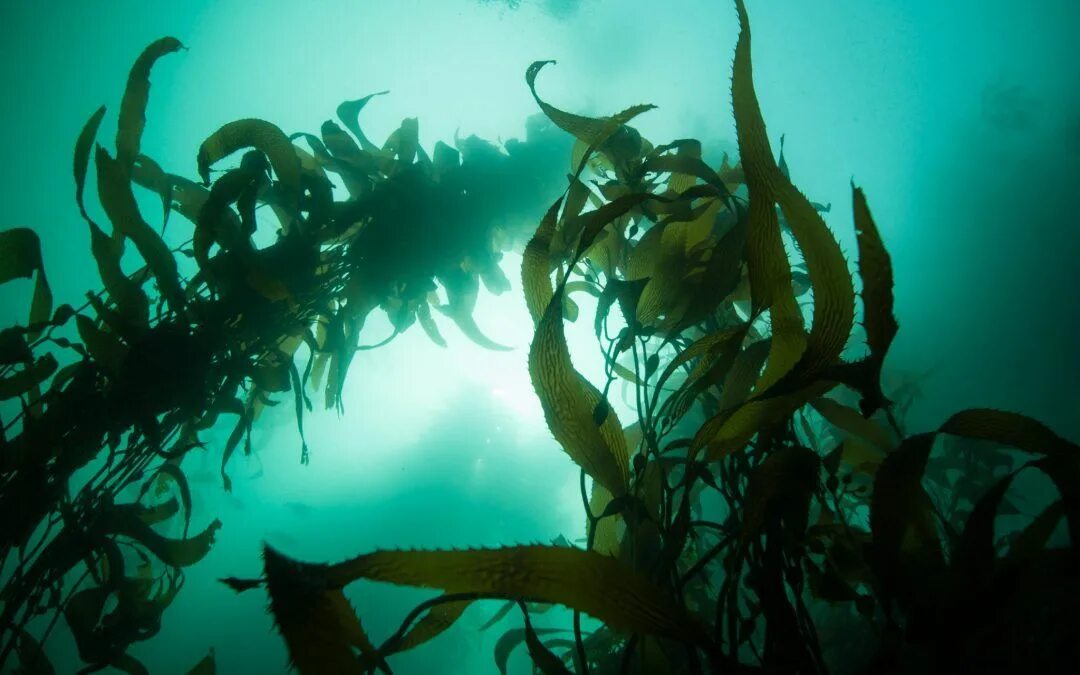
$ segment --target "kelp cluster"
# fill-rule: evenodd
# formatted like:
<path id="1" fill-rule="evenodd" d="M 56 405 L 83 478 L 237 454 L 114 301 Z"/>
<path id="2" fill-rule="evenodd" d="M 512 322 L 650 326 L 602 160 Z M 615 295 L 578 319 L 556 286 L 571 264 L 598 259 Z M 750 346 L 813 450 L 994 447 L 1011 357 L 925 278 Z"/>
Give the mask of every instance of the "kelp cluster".
<path id="1" fill-rule="evenodd" d="M 960 410 L 931 433 L 906 434 L 900 406 L 881 387 L 882 366 L 895 335 L 891 263 L 861 189 L 851 186 L 858 258 L 854 274 L 816 205 L 795 188 L 782 156 L 774 159 L 753 86 L 748 15 L 737 0 L 740 28 L 731 83 L 740 161 L 710 167 L 694 139 L 654 146 L 628 124 L 649 105 L 596 119 L 566 112 L 540 99 L 534 82 L 548 62 L 533 63 L 525 78 L 547 122 L 535 120 L 527 140 L 500 148 L 475 138 L 423 152 L 416 119 L 406 119 L 381 147 L 366 138 L 356 119 L 370 97 L 344 103 L 319 134 L 288 135 L 264 120 L 242 120 L 225 125 L 202 144 L 196 157 L 201 183 L 167 173 L 139 151 L 151 66 L 181 44 L 168 38 L 149 46 L 133 67 L 121 107 L 115 154 L 93 143 L 105 110 L 93 115 L 75 145 L 75 189 L 105 290 L 81 308 L 53 307 L 36 238 L 29 229 L 0 234 L 0 280 L 36 277 L 30 320 L 3 332 L 3 398 L 19 400 L 23 413 L 6 425 L 0 456 L 4 570 L 2 662 L 14 658 L 27 670 L 50 670 L 40 643 L 62 615 L 88 665 L 144 672 L 127 647 L 154 635 L 189 566 L 207 554 L 220 522 L 190 535 L 191 499 L 181 461 L 223 414 L 237 418 L 220 455 L 225 488 L 227 463 L 273 396 L 292 394 L 305 462 L 302 419 L 317 389 L 327 407 L 345 411 L 342 384 L 356 350 L 364 320 L 377 307 L 388 314 L 395 336 L 417 322 L 441 345 L 433 305 L 483 347 L 500 348 L 471 319 L 479 285 L 500 293 L 510 286 L 499 267 L 499 250 L 525 240 L 521 287 L 536 329 L 527 362 L 549 429 L 579 467 L 586 532 L 583 548 L 566 542 L 492 549 L 369 552 L 336 564 L 303 563 L 266 546 L 262 578 L 222 580 L 239 592 L 263 587 L 294 666 L 302 673 L 391 672 L 393 656 L 449 630 L 470 604 L 498 598 L 505 603 L 486 628 L 517 608 L 523 623 L 498 640 L 495 663 L 504 672 L 510 651 L 523 641 L 537 670 L 543 673 L 1028 671 L 1052 669 L 1072 656 L 1076 623 L 1063 598 L 1075 597 L 1080 529 L 1078 448 L 1033 419 L 997 410 Z M 438 589 L 379 644 L 369 637 L 343 589 L 358 579 Z M 563 323 L 581 318 L 574 294 L 596 297 L 595 335 L 606 360 L 606 380 L 598 387 L 575 370 Z M 161 194 L 164 219 L 174 210 L 194 224 L 191 243 L 171 252 L 138 211 L 133 183 Z M 1014 479 L 1026 470 L 1044 473 L 1059 493 L 1038 513 L 1020 514 L 1008 499 Z M 91 153 L 108 234 L 83 209 L 83 189 Z M 566 633 L 533 622 L 552 603 L 574 610 Z M 626 425 L 609 402 L 617 390 L 632 393 L 637 419 Z M 571 156 L 569 180 L 551 183 L 550 159 Z M 146 265 L 129 275 L 119 262 L 129 241 Z M 259 249 L 252 236 L 272 219 L 279 227 L 274 243 Z M 25 626 L 39 615 L 53 616 L 44 635 L 32 636 Z M 158 530 L 183 515 L 181 537 L 166 537 Z M 536 225 L 550 190 L 562 191 Z M 335 201 L 329 172 L 348 194 Z M 80 340 L 58 336 L 73 320 Z M 214 169 L 243 149 L 236 168 Z M 1010 531 L 1000 532 L 998 516 L 1014 516 Z M 952 440 L 938 458 L 934 445 L 943 435 Z M 196 667 L 211 673 L 212 653 Z"/>
<path id="2" fill-rule="evenodd" d="M 29 322 L 3 330 L 1 399 L 17 401 L 22 410 L 4 426 L 0 460 L 0 501 L 6 514 L 0 526 L 0 564 L 3 568 L 1 661 L 17 656 L 34 668 L 40 653 L 26 627 L 35 617 L 52 615 L 45 636 L 62 614 L 86 663 L 140 672 L 145 669 L 126 651 L 132 643 L 152 637 L 183 582 L 182 569 L 206 556 L 221 524 L 217 519 L 191 534 L 192 499 L 182 460 L 216 426 L 235 418 L 220 456 L 223 489 L 231 489 L 227 465 L 238 448 L 250 453 L 250 429 L 262 410 L 283 393 L 294 401 L 302 463 L 309 459 L 302 418 L 313 406 L 309 392 L 320 389 L 324 406 L 344 411 L 342 387 L 354 353 L 373 346 L 358 342 L 365 319 L 377 307 L 386 312 L 394 331 L 380 345 L 418 321 L 436 343 L 446 346 L 435 316 L 444 315 L 485 348 L 504 349 L 481 331 L 471 316 L 481 284 L 495 294 L 510 288 L 499 266 L 500 256 L 534 226 L 525 215 L 537 211 L 559 188 L 557 171 L 570 147 L 568 136 L 539 117 L 529 121 L 525 140 L 510 140 L 501 148 L 475 137 L 437 144 L 432 157 L 418 144 L 418 120 L 409 118 L 379 147 L 358 126 L 358 114 L 372 96 L 343 103 L 337 111 L 342 126 L 327 120 L 319 134 L 286 134 L 268 121 L 247 118 L 224 125 L 200 146 L 196 158 L 199 182 L 166 172 L 140 149 L 152 66 L 183 45 L 167 37 L 147 47 L 131 70 L 120 110 L 114 152 L 95 144 L 106 108 L 91 115 L 76 143 L 73 160 L 76 201 L 89 230 L 91 249 L 104 288 L 78 309 L 63 304 L 54 310 L 36 233 L 26 228 L 0 232 L 0 281 L 36 277 Z M 138 208 L 135 185 L 160 195 L 162 228 L 175 213 L 194 224 L 190 240 L 172 251 Z M 111 228 L 102 227 L 85 208 L 84 195 L 91 156 L 100 204 Z M 121 258 L 132 245 L 144 265 L 131 274 L 124 269 Z M 334 200 L 332 173 L 348 197 Z M 215 168 L 234 153 L 239 161 L 233 168 Z"/>

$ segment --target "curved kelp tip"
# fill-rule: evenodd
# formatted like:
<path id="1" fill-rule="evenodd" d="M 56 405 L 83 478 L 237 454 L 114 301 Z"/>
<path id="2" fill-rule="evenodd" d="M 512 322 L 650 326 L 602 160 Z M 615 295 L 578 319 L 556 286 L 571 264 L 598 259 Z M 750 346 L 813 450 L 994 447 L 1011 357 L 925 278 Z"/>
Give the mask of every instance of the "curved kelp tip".
<path id="1" fill-rule="evenodd" d="M 748 275 L 750 283 L 752 317 L 769 309 L 772 329 L 772 342 L 765 370 L 758 382 L 758 390 L 762 392 L 790 372 L 806 350 L 806 338 L 803 318 L 793 294 L 790 266 L 781 236 L 779 222 L 775 207 L 777 174 L 770 145 L 753 82 L 750 26 L 743 1 L 736 0 L 740 29 L 735 51 L 731 88 L 737 140 L 748 193 L 746 248 Z"/>
<path id="2" fill-rule="evenodd" d="M 851 332 L 854 321 L 854 290 L 852 280 L 839 244 L 809 200 L 796 188 L 773 161 L 752 80 L 750 27 L 743 0 L 737 0 L 741 32 L 737 48 L 733 84 L 737 122 L 749 127 L 739 133 L 741 154 L 745 147 L 752 152 L 751 156 L 742 156 L 749 186 L 751 175 L 768 183 L 803 254 L 814 293 L 814 307 L 811 328 L 805 342 L 805 348 L 791 368 L 792 372 L 782 374 L 785 380 L 795 386 L 819 374 L 837 362 Z M 783 256 L 783 261 L 776 260 L 772 264 L 784 269 L 785 288 L 782 297 L 786 306 L 789 300 L 793 302 L 790 268 L 782 248 L 776 252 Z M 800 313 L 797 322 L 803 324 Z"/>
<path id="3" fill-rule="evenodd" d="M 753 82 L 750 26 L 744 2 L 736 0 L 740 27 L 733 68 L 732 93 L 737 136 L 749 195 L 746 246 L 753 315 L 769 309 L 772 332 L 768 359 L 751 396 L 737 408 L 722 410 L 707 421 L 695 436 L 691 449 L 694 454 L 709 446 L 709 460 L 716 460 L 745 445 L 755 433 L 788 417 L 807 402 L 827 392 L 836 384 L 822 377 L 837 365 L 854 323 L 854 286 L 839 245 L 809 200 L 785 177 L 774 161 Z M 814 297 L 812 325 L 808 335 L 794 292 L 791 269 L 780 233 L 776 207 L 778 203 L 804 256 Z"/>
<path id="4" fill-rule="evenodd" d="M 870 211 L 863 191 L 852 182 L 852 203 L 858 254 L 858 273 L 862 283 L 863 322 L 869 354 L 860 360 L 850 363 L 839 364 L 830 375 L 859 391 L 862 397 L 860 404 L 863 414 L 868 416 L 880 408 L 890 409 L 891 403 L 881 390 L 881 371 L 888 352 L 898 330 L 898 324 L 894 314 L 893 270 L 891 260 Z"/>
<path id="5" fill-rule="evenodd" d="M 292 665 L 303 675 L 363 673 L 364 669 L 353 648 L 359 649 L 361 654 L 381 664 L 383 672 L 390 672 L 364 630 L 353 608 L 344 595 L 341 584 L 335 583 L 328 575 L 329 566 L 299 562 L 285 556 L 268 545 L 264 545 L 263 559 L 266 585 L 270 600 L 270 611 L 277 627 L 286 643 Z"/>
<path id="6" fill-rule="evenodd" d="M 447 304 L 438 306 L 439 311 L 453 320 L 464 335 L 477 345 L 495 351 L 509 351 L 513 348 L 497 343 L 481 331 L 473 316 L 479 289 L 479 277 L 476 273 L 455 272 L 437 277 L 447 292 Z"/>
<path id="7" fill-rule="evenodd" d="M 533 62 L 526 71 L 526 82 L 535 100 L 546 116 L 557 126 L 570 134 L 587 147 L 576 168 L 575 175 L 579 175 L 587 164 L 589 158 L 594 151 L 603 151 L 616 166 L 624 159 L 615 148 L 606 148 L 605 144 L 631 120 L 641 114 L 657 106 L 650 104 L 640 104 L 632 106 L 612 116 L 595 118 L 569 113 L 549 104 L 540 98 L 536 91 L 535 81 L 538 74 L 546 65 L 557 63 L 553 60 Z"/>
<path id="8" fill-rule="evenodd" d="M 104 523 L 104 530 L 108 533 L 126 536 L 138 542 L 167 565 L 174 567 L 184 567 L 192 565 L 203 559 L 210 551 L 214 543 L 216 533 L 222 526 L 221 520 L 215 519 L 202 531 L 191 537 L 180 539 L 174 539 L 158 534 L 140 515 L 141 509 L 127 508 L 119 504 L 103 515 Z"/>
<path id="9" fill-rule="evenodd" d="M 855 296 L 852 278 L 839 244 L 813 205 L 769 158 L 766 164 L 770 177 L 776 186 L 776 198 L 804 258 L 810 282 L 814 292 L 813 317 L 804 353 L 785 379 L 796 386 L 818 376 L 838 361 L 853 328 Z M 742 7 L 741 22 L 746 34 L 746 68 L 747 86 L 753 87 L 749 57 L 750 28 Z"/>
<path id="10" fill-rule="evenodd" d="M 341 103 L 337 108 L 336 113 L 339 119 L 356 138 L 359 142 L 362 149 L 367 152 L 375 152 L 379 149 L 368 139 L 359 126 L 358 115 L 371 99 L 377 96 L 389 94 L 389 90 L 383 90 L 355 100 L 348 100 Z"/>
<path id="11" fill-rule="evenodd" d="M 118 128 L 116 138 L 117 159 L 122 167 L 129 173 L 139 154 L 142 136 L 146 121 L 145 112 L 149 96 L 150 85 L 149 76 L 154 65 L 161 57 L 185 48 L 178 39 L 171 37 L 164 37 L 152 43 L 142 52 L 133 65 L 130 71 L 118 118 Z"/>
<path id="12" fill-rule="evenodd" d="M 480 328 L 471 314 L 466 314 L 452 311 L 448 314 L 464 335 L 477 345 L 493 351 L 512 351 L 513 347 L 499 343 L 486 336 Z"/>

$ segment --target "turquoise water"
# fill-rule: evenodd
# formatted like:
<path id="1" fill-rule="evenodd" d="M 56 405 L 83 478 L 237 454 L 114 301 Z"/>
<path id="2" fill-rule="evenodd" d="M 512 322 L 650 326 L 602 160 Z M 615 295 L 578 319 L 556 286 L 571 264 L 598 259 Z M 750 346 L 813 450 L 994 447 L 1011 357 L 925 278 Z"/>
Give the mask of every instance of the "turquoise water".
<path id="1" fill-rule="evenodd" d="M 827 220 L 848 253 L 855 252 L 848 198 L 851 177 L 866 191 L 894 262 L 900 333 L 889 357 L 892 377 L 920 376 L 923 393 L 908 418 L 915 429 L 939 424 L 945 411 L 981 405 L 1033 414 L 1070 439 L 1080 436 L 1075 268 L 1080 255 L 1074 196 L 1080 173 L 1080 67 L 1075 56 L 1080 10 L 1075 2 L 785 2 L 753 1 L 755 82 L 774 147 L 783 133 L 792 176 L 811 199 L 835 205 Z M 713 159 L 736 149 L 728 85 L 738 24 L 727 2 L 521 0 L 520 6 L 464 0 L 391 2 L 4 3 L 0 10 L 0 119 L 7 131 L 0 171 L 3 225 L 36 229 L 56 301 L 73 303 L 100 284 L 72 192 L 70 149 L 88 115 L 104 102 L 109 106 L 102 136 L 109 138 L 131 61 L 153 39 L 173 34 L 189 48 L 155 66 L 142 148 L 170 171 L 195 178 L 195 148 L 224 122 L 249 116 L 271 120 L 287 132 L 316 131 L 342 101 L 389 88 L 362 113 L 365 132 L 381 141 L 407 116 L 418 116 L 423 147 L 471 134 L 490 139 L 521 137 L 536 106 L 524 82 L 525 68 L 535 60 L 556 59 L 537 84 L 545 99 L 569 110 L 602 115 L 642 101 L 659 106 L 634 122 L 642 135 L 658 143 L 687 136 L 701 139 Z M 216 430 L 183 464 L 193 487 L 193 523 L 224 522 L 212 553 L 185 573 L 185 586 L 155 638 L 131 649 L 152 673 L 184 672 L 212 647 L 221 673 L 282 672 L 288 658 L 258 592 L 234 595 L 215 578 L 259 575 L 261 540 L 304 560 L 335 560 L 374 548 L 494 546 L 584 537 L 577 469 L 550 437 L 525 366 L 533 328 L 519 290 L 520 248 L 502 262 L 514 290 L 498 296 L 481 291 L 475 317 L 485 333 L 514 350 L 491 353 L 446 328 L 448 347 L 440 350 L 415 328 L 385 347 L 358 354 L 343 393 L 345 415 L 317 409 L 305 421 L 311 463 L 302 467 L 291 402 L 268 410 L 253 432 L 253 455 L 232 461 L 233 493 L 222 491 L 214 442 L 223 443 L 229 430 Z M 480 632 L 500 602 L 472 606 L 451 632 L 392 661 L 398 673 L 490 673 L 494 642 L 518 617 Z M 348 591 L 370 635 L 387 636 L 424 593 L 360 583 Z M 604 367 L 587 320 L 566 327 L 577 368 L 597 382 Z M 4 325 L 23 320 L 30 284 L 0 288 Z M 59 673 L 80 667 L 70 637 L 58 629 L 46 646 Z M 174 214 L 164 239 L 175 246 L 191 236 L 190 224 Z M 369 320 L 361 341 L 376 342 L 390 331 L 387 321 Z M 557 608 L 542 617 L 545 623 L 568 625 L 569 612 Z M 530 672 L 521 649 L 510 659 L 512 672 Z M 139 195 L 144 214 L 158 213 L 154 194 Z"/>

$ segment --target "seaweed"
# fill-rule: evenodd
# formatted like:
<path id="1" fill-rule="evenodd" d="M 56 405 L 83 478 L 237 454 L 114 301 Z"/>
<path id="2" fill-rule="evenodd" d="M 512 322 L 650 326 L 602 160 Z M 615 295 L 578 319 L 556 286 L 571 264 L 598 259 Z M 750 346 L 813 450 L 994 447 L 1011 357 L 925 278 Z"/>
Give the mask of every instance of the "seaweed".
<path id="1" fill-rule="evenodd" d="M 363 133 L 359 116 L 377 94 L 343 102 L 318 133 L 287 133 L 265 119 L 226 123 L 202 143 L 194 157 L 199 182 L 165 170 L 141 147 L 152 66 L 183 46 L 172 37 L 152 43 L 134 62 L 120 107 L 115 156 L 95 143 L 106 109 L 91 114 L 75 143 L 72 178 L 103 289 L 78 308 L 53 304 L 37 234 L 25 227 L 0 232 L 0 282 L 35 279 L 28 320 L 0 331 L 0 400 L 17 399 L 22 410 L 0 437 L 0 564 L 5 570 L 0 617 L 0 664 L 49 673 L 47 641 L 61 617 L 87 667 L 146 672 L 128 649 L 154 637 L 183 584 L 183 570 L 210 555 L 222 521 L 197 522 L 183 459 L 225 414 L 237 418 L 219 453 L 224 490 L 235 450 L 252 453 L 252 429 L 276 394 L 291 394 L 303 464 L 311 458 L 302 422 L 318 390 L 326 407 L 345 413 L 344 385 L 356 351 L 380 347 L 418 323 L 435 344 L 452 350 L 432 307 L 480 347 L 504 350 L 472 318 L 478 295 L 512 289 L 499 264 L 505 247 L 523 247 L 522 290 L 535 328 L 527 365 L 549 430 L 577 466 L 587 534 L 580 547 L 558 538 L 550 544 L 462 550 L 370 551 L 336 564 L 301 562 L 267 546 L 260 578 L 221 578 L 235 593 L 263 590 L 294 667 L 303 673 L 391 671 L 394 655 L 461 628 L 457 621 L 473 603 L 503 602 L 481 629 L 522 616 L 497 642 L 494 658 L 500 673 L 520 643 L 543 673 L 784 672 L 955 670 L 1006 672 L 1052 668 L 1071 653 L 1075 620 L 1052 595 L 1061 587 L 1075 593 L 1080 517 L 1079 447 L 1030 417 L 998 410 L 961 410 L 929 433 L 905 433 L 906 394 L 881 387 L 884 364 L 896 334 L 892 263 L 862 190 L 851 183 L 857 252 L 854 274 L 822 214 L 829 210 L 798 191 L 783 154 L 775 160 L 754 89 L 749 16 L 737 0 L 739 25 L 731 85 L 740 162 L 711 165 L 693 138 L 655 145 L 629 124 L 650 104 L 595 118 L 564 111 L 539 97 L 535 79 L 551 61 L 533 62 L 524 78 L 543 115 L 529 120 L 527 138 L 498 145 L 473 137 L 424 149 L 417 118 L 406 118 L 380 146 Z M 436 590 L 380 645 L 370 639 L 345 587 L 359 579 Z M 575 369 L 563 323 L 581 318 L 580 292 L 598 299 L 592 327 L 605 364 L 605 383 L 592 383 Z M 171 251 L 139 211 L 132 184 L 151 190 L 162 202 L 162 230 L 173 212 L 191 224 L 191 247 Z M 1018 474 L 1043 472 L 1059 493 L 1036 514 L 1022 514 L 1009 498 Z M 92 153 L 109 232 L 88 217 L 83 194 Z M 360 343 L 365 320 L 380 308 L 394 329 L 378 343 Z M 616 380 L 631 394 L 635 419 L 621 420 L 608 398 Z M 572 625 L 553 625 L 543 614 L 555 604 L 572 609 Z M 129 275 L 121 264 L 129 240 L 145 264 Z M 866 355 L 844 358 L 861 325 Z M 1001 533 L 996 516 L 1009 513 L 1025 522 Z M 213 649 L 189 672 L 215 672 Z M 274 242 L 259 248 L 254 234 L 276 226 Z M 27 627 L 43 614 L 51 618 L 39 636 Z M 78 341 L 54 334 L 74 320 Z M 336 200 L 330 173 L 348 194 Z M 1052 543 L 1063 526 L 1069 544 Z"/>

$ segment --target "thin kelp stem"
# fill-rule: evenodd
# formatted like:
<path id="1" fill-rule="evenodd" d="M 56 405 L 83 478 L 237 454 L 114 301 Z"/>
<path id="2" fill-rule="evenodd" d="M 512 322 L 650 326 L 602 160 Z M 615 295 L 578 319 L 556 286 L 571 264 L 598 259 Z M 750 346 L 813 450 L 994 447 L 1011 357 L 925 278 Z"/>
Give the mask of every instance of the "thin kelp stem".
<path id="1" fill-rule="evenodd" d="M 587 527 L 586 550 L 591 551 L 594 545 L 596 528 L 599 520 L 592 512 L 587 492 L 586 479 L 586 472 L 582 469 L 579 476 L 579 487 L 584 510 L 587 520 Z M 577 667 L 581 675 L 589 675 L 589 668 L 588 659 L 582 635 L 581 624 L 581 612 L 575 609 L 573 613 L 573 626 L 576 654 Z"/>

